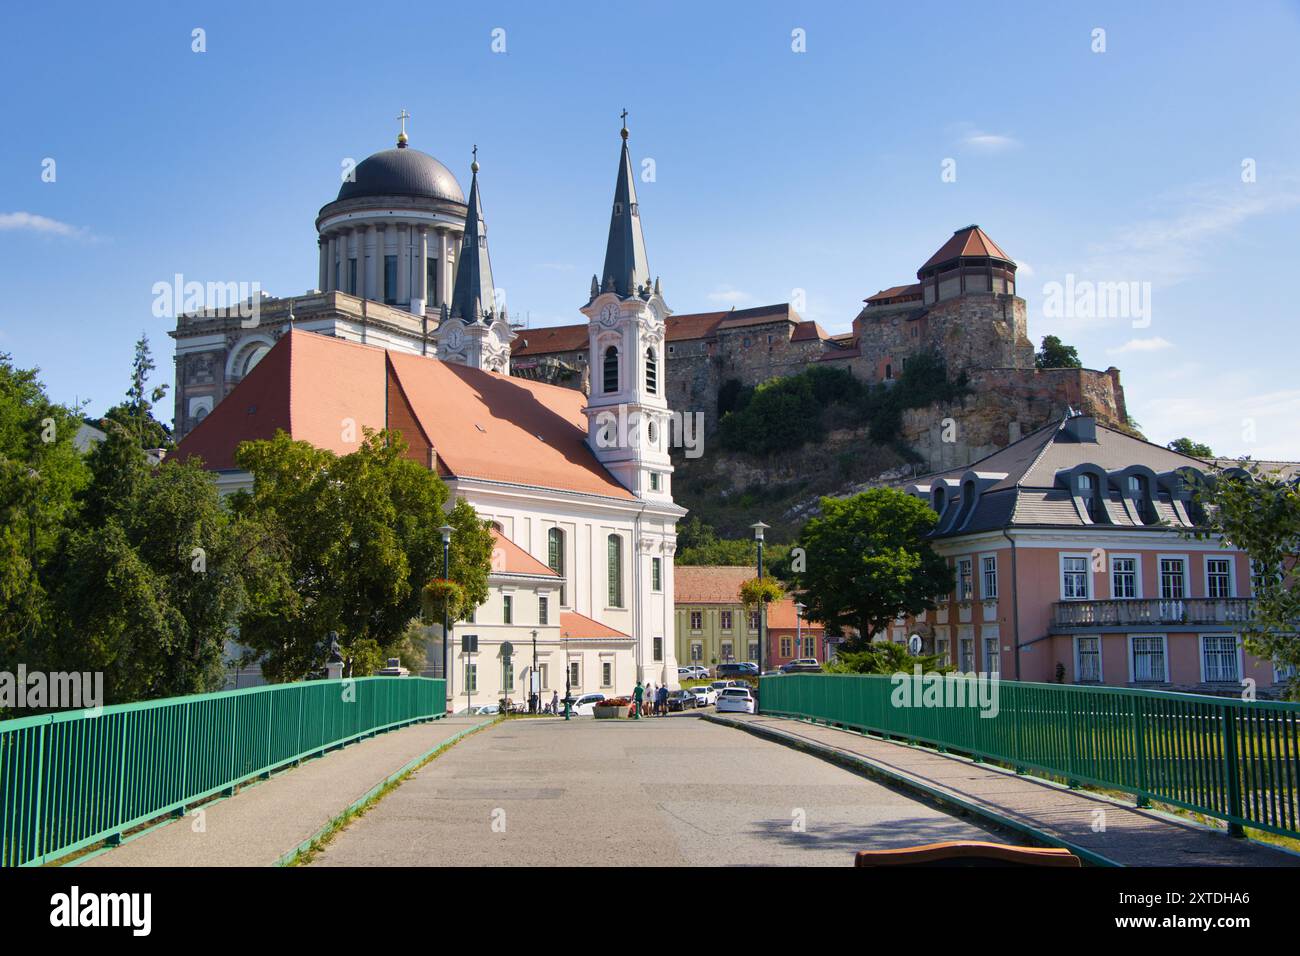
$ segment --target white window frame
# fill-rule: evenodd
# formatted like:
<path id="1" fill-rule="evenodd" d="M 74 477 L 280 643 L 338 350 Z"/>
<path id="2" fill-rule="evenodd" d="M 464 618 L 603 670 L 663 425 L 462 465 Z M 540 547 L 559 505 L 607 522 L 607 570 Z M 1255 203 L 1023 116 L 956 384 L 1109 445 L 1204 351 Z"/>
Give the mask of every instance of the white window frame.
<path id="1" fill-rule="evenodd" d="M 984 666 L 984 672 L 989 675 L 1000 674 L 1001 650 L 1000 637 L 982 636 L 980 641 L 982 662 Z M 993 647 L 993 653 L 990 657 L 990 642 Z"/>
<path id="2" fill-rule="evenodd" d="M 1127 639 L 1128 673 L 1129 683 L 1168 683 L 1170 663 L 1169 656 L 1169 646 L 1168 635 L 1163 633 L 1146 633 L 1144 634 L 1130 634 Z M 1135 668 L 1134 641 L 1140 638 L 1158 638 L 1162 643 L 1162 653 L 1164 673 L 1160 681 L 1149 681 L 1138 682 L 1135 678 Z"/>
<path id="3" fill-rule="evenodd" d="M 734 630 L 734 611 L 728 610 L 723 610 L 719 612 L 719 625 L 721 632 L 730 633 Z"/>
<path id="4" fill-rule="evenodd" d="M 1227 598 L 1233 598 L 1237 597 L 1236 574 L 1236 567 L 1233 554 L 1206 554 L 1203 562 L 1204 594 L 1207 599 L 1217 596 L 1211 594 L 1210 581 L 1210 564 L 1213 560 L 1226 562 L 1227 568 L 1228 594 L 1217 597 Z"/>
<path id="5" fill-rule="evenodd" d="M 1074 675 L 1075 683 L 1086 684 L 1105 684 L 1105 677 L 1102 635 L 1096 635 L 1077 635 L 1073 636 L 1074 650 Z M 1082 677 L 1083 669 L 1081 665 L 1081 655 L 1080 642 L 1086 640 L 1095 641 L 1097 649 L 1097 681 L 1085 681 Z"/>
<path id="6" fill-rule="evenodd" d="M 1198 634 L 1198 654 L 1200 665 L 1200 679 L 1202 683 L 1211 683 L 1225 685 L 1239 685 L 1244 673 L 1243 643 L 1239 635 L 1228 633 Z M 1223 681 L 1217 680 L 1211 681 L 1207 675 L 1206 646 L 1206 640 L 1211 639 L 1230 639 L 1234 641 L 1236 665 L 1236 675 L 1234 679 Z"/>
<path id="7" fill-rule="evenodd" d="M 1138 553 L 1122 553 L 1114 552 L 1109 555 L 1108 570 L 1109 574 L 1108 583 L 1109 592 L 1112 600 L 1128 600 L 1128 598 L 1122 598 L 1116 593 L 1115 584 L 1115 560 L 1132 560 L 1134 564 L 1134 591 L 1133 600 L 1143 599 L 1142 566 L 1142 555 Z"/>
<path id="8" fill-rule="evenodd" d="M 582 663 L 580 658 L 571 658 L 567 662 L 568 672 L 570 683 L 570 690 L 582 688 Z M 577 668 L 576 679 L 574 677 L 574 668 Z"/>
<path id="9" fill-rule="evenodd" d="M 1162 553 L 1157 555 L 1157 569 L 1156 584 L 1159 601 L 1169 601 L 1186 600 L 1192 597 L 1190 574 L 1190 559 L 1188 554 Z M 1177 560 L 1182 562 L 1183 594 L 1181 598 L 1165 598 L 1163 591 L 1163 583 L 1164 579 L 1163 562 Z"/>
<path id="10" fill-rule="evenodd" d="M 1058 558 L 1058 585 L 1061 601 L 1085 601 L 1094 599 L 1094 587 L 1091 563 L 1092 557 L 1090 552 L 1061 552 Z M 1072 597 L 1066 595 L 1065 580 L 1065 563 L 1066 559 L 1082 559 L 1084 563 L 1084 572 L 1085 594 L 1081 597 L 1076 596 Z"/>
<path id="11" fill-rule="evenodd" d="M 704 612 L 701 610 L 687 610 L 689 630 L 693 633 L 702 633 L 704 620 Z M 700 616 L 697 626 L 696 619 L 696 615 Z"/>
<path id="12" fill-rule="evenodd" d="M 998 561 L 996 553 L 986 553 L 980 555 L 980 591 L 982 600 L 997 600 L 999 588 L 998 573 Z M 992 571 L 993 587 L 990 595 L 988 586 L 988 571 L 984 565 L 988 560 L 992 562 Z"/>
<path id="13" fill-rule="evenodd" d="M 956 594 L 958 602 L 970 602 L 974 597 L 974 559 L 970 557 L 956 559 Z M 969 584 L 969 591 L 963 586 L 963 565 L 967 570 L 966 580 Z"/>
<path id="14" fill-rule="evenodd" d="M 614 661 L 611 659 L 604 659 L 600 661 L 601 667 L 601 688 L 612 688 L 614 685 Z M 608 678 L 605 676 L 608 671 Z"/>

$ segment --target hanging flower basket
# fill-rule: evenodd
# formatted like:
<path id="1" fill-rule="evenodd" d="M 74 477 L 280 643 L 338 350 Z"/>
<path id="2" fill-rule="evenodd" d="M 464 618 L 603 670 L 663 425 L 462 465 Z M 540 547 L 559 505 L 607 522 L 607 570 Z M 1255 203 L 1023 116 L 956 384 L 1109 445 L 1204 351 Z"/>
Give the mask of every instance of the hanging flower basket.
<path id="1" fill-rule="evenodd" d="M 428 622 L 441 624 L 445 615 L 448 620 L 458 620 L 462 613 L 466 599 L 465 590 L 456 582 L 448 579 L 436 578 L 429 581 L 422 590 L 421 603 L 423 612 Z"/>
<path id="2" fill-rule="evenodd" d="M 766 577 L 746 580 L 741 586 L 740 591 L 741 602 L 746 609 L 751 609 L 762 604 L 770 604 L 781 600 L 785 595 L 784 590 L 774 578 Z"/>

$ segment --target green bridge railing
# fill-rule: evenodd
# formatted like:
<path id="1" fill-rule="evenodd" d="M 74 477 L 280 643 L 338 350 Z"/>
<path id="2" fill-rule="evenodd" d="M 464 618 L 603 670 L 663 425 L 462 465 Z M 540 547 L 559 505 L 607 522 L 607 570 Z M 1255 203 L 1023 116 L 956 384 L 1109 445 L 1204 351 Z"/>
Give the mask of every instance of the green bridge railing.
<path id="1" fill-rule="evenodd" d="M 424 678 L 371 677 L 352 680 L 320 680 L 174 698 L 0 721 L 0 866 L 38 865 L 105 840 L 116 842 L 128 830 L 166 814 L 183 813 L 186 806 L 291 763 L 365 736 L 443 715 L 445 708 L 444 680 Z"/>
<path id="2" fill-rule="evenodd" d="M 1235 834 L 1244 826 L 1300 838 L 1300 704 L 1256 701 L 1145 690 L 999 681 L 996 717 L 982 717 L 979 706 L 894 706 L 894 680 L 889 676 L 794 674 L 760 679 L 760 707 L 762 714 L 795 717 L 920 742 L 1068 780 L 1132 793 L 1142 806 L 1153 800 L 1229 821 Z M 914 678 L 909 676 L 913 700 L 925 703 Z M 973 691 L 972 678 L 960 678 Z"/>

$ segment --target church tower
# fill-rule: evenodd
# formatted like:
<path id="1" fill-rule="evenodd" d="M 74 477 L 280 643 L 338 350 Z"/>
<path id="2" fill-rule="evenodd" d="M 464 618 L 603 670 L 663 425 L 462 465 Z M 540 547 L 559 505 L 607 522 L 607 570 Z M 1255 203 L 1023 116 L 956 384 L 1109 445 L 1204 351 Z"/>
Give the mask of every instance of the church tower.
<path id="1" fill-rule="evenodd" d="M 477 175 L 479 168 L 476 146 L 471 166 L 472 180 L 451 302 L 443 306 L 436 335 L 438 358 L 488 371 L 508 373 L 511 341 L 516 337 L 509 324 L 504 303 L 498 304 L 491 268 Z"/>
<path id="2" fill-rule="evenodd" d="M 638 206 L 624 110 L 622 144 L 603 269 L 599 278 L 593 276 L 588 303 L 581 310 L 588 320 L 590 387 L 586 412 L 589 421 L 588 442 L 598 458 L 623 485 L 642 499 L 671 501 L 670 414 L 666 398 L 665 321 L 670 312 L 661 295 L 658 280 L 651 280 Z"/>

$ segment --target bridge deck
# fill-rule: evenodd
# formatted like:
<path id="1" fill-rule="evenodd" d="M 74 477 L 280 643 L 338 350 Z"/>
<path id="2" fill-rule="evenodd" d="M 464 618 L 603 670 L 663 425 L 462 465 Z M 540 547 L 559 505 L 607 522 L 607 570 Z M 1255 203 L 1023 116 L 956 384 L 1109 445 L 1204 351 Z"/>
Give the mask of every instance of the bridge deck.
<path id="1" fill-rule="evenodd" d="M 191 813 L 77 864 L 83 866 L 271 866 L 309 840 L 385 780 L 446 741 L 491 720 L 476 716 L 446 718 L 377 735 L 314 759 L 239 791 L 235 796 L 203 805 L 201 818 Z"/>
<path id="2" fill-rule="evenodd" d="M 851 731 L 784 718 L 731 714 L 707 719 L 746 730 L 880 778 L 892 779 L 906 790 L 925 790 L 941 802 L 961 806 L 1037 831 L 1116 864 L 1130 866 L 1300 866 L 1300 857 L 1253 841 L 1228 837 L 1224 832 L 1172 819 L 1169 815 L 1142 810 L 1096 794 L 1076 790 L 923 747 L 866 737 Z"/>

